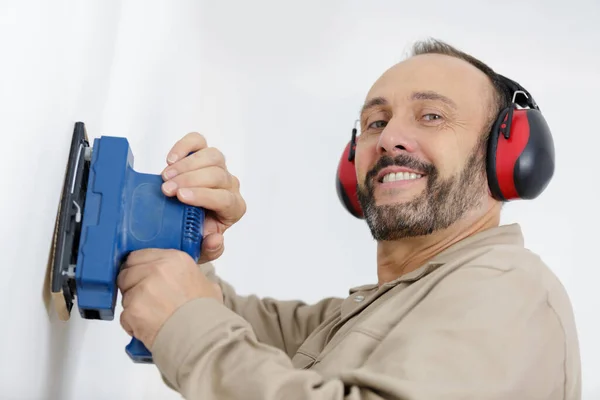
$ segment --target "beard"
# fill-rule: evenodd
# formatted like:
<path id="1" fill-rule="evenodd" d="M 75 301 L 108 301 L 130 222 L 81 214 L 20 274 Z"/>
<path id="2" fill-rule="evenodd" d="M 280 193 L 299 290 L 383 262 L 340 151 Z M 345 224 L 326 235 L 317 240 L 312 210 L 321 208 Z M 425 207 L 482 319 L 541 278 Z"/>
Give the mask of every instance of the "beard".
<path id="1" fill-rule="evenodd" d="M 424 163 L 406 154 L 402 154 L 393 158 L 389 156 L 385 156 L 379 159 L 377 163 L 367 174 L 363 185 L 358 185 L 357 194 L 367 223 L 375 240 L 380 241 L 398 240 L 403 238 L 429 235 L 436 231 L 446 229 L 456 222 L 467 212 L 481 205 L 487 192 L 486 166 L 485 162 L 486 150 L 485 141 L 482 137 L 470 155 L 463 170 L 453 176 L 444 179 L 440 178 L 438 171 L 434 165 Z M 396 166 L 405 167 L 421 172 L 428 181 L 425 190 L 415 198 L 409 201 L 397 204 L 377 205 L 374 196 L 374 185 L 377 174 L 385 167 Z"/>

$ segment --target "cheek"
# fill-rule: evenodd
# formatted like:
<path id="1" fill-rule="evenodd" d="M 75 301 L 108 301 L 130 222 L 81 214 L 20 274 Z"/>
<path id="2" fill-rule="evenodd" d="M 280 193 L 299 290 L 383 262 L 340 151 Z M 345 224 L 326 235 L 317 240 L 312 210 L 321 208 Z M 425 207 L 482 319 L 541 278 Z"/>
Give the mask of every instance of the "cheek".
<path id="1" fill-rule="evenodd" d="M 452 176 L 456 174 L 460 169 L 457 162 L 457 156 L 454 154 L 441 154 L 432 157 L 431 159 L 434 166 L 440 178 L 447 178 Z"/>
<path id="2" fill-rule="evenodd" d="M 447 178 L 455 175 L 461 171 L 465 155 L 463 149 L 459 147 L 455 141 L 444 141 L 439 141 L 422 145 L 421 148 L 428 161 L 432 163 L 436 170 L 440 178 Z"/>
<path id="3" fill-rule="evenodd" d="M 368 171 L 370 170 L 377 160 L 376 155 L 373 148 L 364 146 L 357 146 L 356 150 L 354 163 L 355 165 L 357 177 L 359 184 L 362 184 Z"/>

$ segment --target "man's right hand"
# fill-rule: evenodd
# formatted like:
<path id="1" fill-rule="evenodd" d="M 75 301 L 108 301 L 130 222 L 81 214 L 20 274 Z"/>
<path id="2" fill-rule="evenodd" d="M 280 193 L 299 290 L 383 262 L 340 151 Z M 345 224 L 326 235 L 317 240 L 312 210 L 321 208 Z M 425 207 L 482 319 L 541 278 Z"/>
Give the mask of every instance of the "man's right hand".
<path id="1" fill-rule="evenodd" d="M 206 212 L 201 253 L 199 263 L 212 261 L 221 256 L 224 250 L 224 240 L 223 233 L 243 216 L 246 211 L 246 204 L 240 193 L 240 184 L 238 179 L 227 170 L 225 158 L 221 152 L 215 148 L 208 147 L 206 139 L 199 133 L 194 132 L 186 135 L 173 146 L 167 158 L 167 166 L 161 174 L 164 180 L 162 190 L 168 197 L 175 196 L 182 202 L 189 205 L 205 208 Z"/>

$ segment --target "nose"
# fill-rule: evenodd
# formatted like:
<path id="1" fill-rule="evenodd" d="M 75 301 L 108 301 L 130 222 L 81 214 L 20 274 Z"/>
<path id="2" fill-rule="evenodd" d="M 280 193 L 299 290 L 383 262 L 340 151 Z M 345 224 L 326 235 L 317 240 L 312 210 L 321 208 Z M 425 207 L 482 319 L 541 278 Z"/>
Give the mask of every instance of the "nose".
<path id="1" fill-rule="evenodd" d="M 413 134 L 411 134 L 410 129 L 403 125 L 398 121 L 391 119 L 381 133 L 377 145 L 377 150 L 379 155 L 388 155 L 393 157 L 398 154 L 403 152 L 414 153 L 417 148 L 417 143 Z"/>

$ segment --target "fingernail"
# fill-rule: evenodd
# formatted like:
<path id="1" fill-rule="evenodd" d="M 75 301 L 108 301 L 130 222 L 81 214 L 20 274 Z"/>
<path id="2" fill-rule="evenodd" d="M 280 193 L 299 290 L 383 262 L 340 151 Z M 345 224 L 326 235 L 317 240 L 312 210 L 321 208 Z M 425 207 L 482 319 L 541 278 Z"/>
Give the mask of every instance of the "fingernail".
<path id="1" fill-rule="evenodd" d="M 177 175 L 177 171 L 173 169 L 170 169 L 166 171 L 165 174 L 166 179 L 171 179 Z"/>
<path id="2" fill-rule="evenodd" d="M 171 193 L 177 188 L 177 184 L 176 183 L 172 181 L 169 181 L 163 184 L 163 188 L 167 193 Z"/>
<path id="3" fill-rule="evenodd" d="M 191 199 L 193 196 L 193 194 L 191 190 L 189 189 L 181 189 L 179 192 L 180 196 L 186 199 Z"/>
<path id="4" fill-rule="evenodd" d="M 167 160 L 168 162 L 173 163 L 178 160 L 178 155 L 173 153 L 172 153 L 168 155 Z"/>

